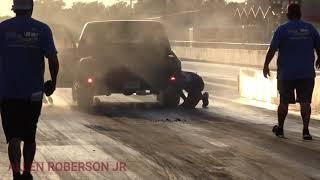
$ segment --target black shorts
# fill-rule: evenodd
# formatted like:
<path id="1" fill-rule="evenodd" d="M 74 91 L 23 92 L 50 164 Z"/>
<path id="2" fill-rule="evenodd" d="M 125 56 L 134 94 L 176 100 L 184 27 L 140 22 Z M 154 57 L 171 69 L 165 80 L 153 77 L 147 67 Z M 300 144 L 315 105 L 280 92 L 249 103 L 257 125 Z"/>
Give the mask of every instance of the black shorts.
<path id="1" fill-rule="evenodd" d="M 18 99 L 8 99 L 1 102 L 1 112 L 2 124 L 4 132 L 6 137 L 7 143 L 12 139 L 15 138 L 19 139 L 27 143 L 35 143 L 35 138 L 37 127 L 38 120 L 41 112 L 42 105 L 42 101 L 34 101 Z"/>
<path id="2" fill-rule="evenodd" d="M 280 94 L 280 103 L 283 104 L 295 104 L 296 102 L 301 103 L 311 103 L 312 101 L 312 96 L 315 83 L 315 80 L 316 79 L 313 78 L 309 79 L 289 80 L 278 80 L 278 90 Z"/>
<path id="3" fill-rule="evenodd" d="M 196 106 L 199 102 L 199 101 L 203 99 L 203 96 L 201 92 L 202 91 L 198 91 L 198 93 L 188 93 L 188 97 L 187 98 L 183 103 L 181 106 L 187 108 L 192 108 Z"/>
<path id="4" fill-rule="evenodd" d="M 185 86 L 184 90 L 188 93 L 188 96 L 184 103 L 183 102 L 182 106 L 187 108 L 188 107 L 192 107 L 196 106 L 203 97 L 202 92 L 204 89 L 204 82 L 200 76 L 197 77 L 199 78 L 192 79 L 194 80 L 190 82 Z"/>

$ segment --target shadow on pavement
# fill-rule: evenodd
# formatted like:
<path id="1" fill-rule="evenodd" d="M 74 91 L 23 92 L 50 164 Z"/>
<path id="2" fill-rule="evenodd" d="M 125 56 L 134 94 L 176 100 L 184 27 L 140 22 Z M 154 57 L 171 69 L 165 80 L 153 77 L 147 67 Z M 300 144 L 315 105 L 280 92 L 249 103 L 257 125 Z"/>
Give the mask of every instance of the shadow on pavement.
<path id="1" fill-rule="evenodd" d="M 71 107 L 80 112 L 88 113 L 95 116 L 103 116 L 113 118 L 127 118 L 142 119 L 154 121 L 165 121 L 170 122 L 191 120 L 193 121 L 208 120 L 212 121 L 216 117 L 214 113 L 210 112 L 209 113 L 209 109 L 195 108 L 197 109 L 185 109 L 180 107 L 172 108 L 166 108 L 162 107 L 159 103 L 153 102 L 127 102 L 123 103 L 115 102 L 103 102 L 96 105 L 89 109 L 82 109 L 76 106 Z"/>

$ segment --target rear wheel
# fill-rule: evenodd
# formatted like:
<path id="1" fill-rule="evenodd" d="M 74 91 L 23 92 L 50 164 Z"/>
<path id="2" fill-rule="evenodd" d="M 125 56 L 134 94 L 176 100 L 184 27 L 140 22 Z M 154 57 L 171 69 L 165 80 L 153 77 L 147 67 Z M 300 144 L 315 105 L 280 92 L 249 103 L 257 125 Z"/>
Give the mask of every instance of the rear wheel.
<path id="1" fill-rule="evenodd" d="M 73 100 L 75 101 L 80 108 L 90 108 L 93 104 L 93 99 L 94 95 L 90 88 L 83 87 L 79 82 L 75 82 L 73 83 L 72 94 Z"/>
<path id="2" fill-rule="evenodd" d="M 180 103 L 180 96 L 179 92 L 176 88 L 172 87 L 170 87 L 165 90 L 161 91 L 159 95 L 158 94 L 157 99 L 161 105 L 161 106 L 169 108 L 177 108 Z"/>

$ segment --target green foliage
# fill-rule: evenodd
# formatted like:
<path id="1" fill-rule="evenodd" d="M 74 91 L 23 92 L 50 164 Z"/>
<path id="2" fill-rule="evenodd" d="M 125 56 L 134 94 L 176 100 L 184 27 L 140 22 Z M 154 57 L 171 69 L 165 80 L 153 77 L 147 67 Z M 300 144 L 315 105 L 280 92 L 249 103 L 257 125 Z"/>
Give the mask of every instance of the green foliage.
<path id="1" fill-rule="evenodd" d="M 33 13 L 35 18 L 48 21 L 51 21 L 56 18 L 55 17 L 54 14 L 58 14 L 59 16 L 63 11 L 64 6 L 65 8 L 65 2 L 64 4 L 63 0 L 36 0 L 34 6 L 34 13 Z"/>
<path id="2" fill-rule="evenodd" d="M 205 10 L 216 11 L 223 10 L 226 6 L 226 4 L 225 0 L 138 0 L 138 2 L 135 7 L 136 11 L 140 14 L 153 15 L 160 15 L 180 12 L 183 11 L 189 11 L 200 10 L 204 9 Z"/>
<path id="3" fill-rule="evenodd" d="M 124 2 L 119 2 L 107 8 L 108 17 L 111 19 L 124 19 L 131 18 L 132 12 L 133 14 L 133 9 L 130 7 L 128 3 Z"/>
<path id="4" fill-rule="evenodd" d="M 198 10 L 203 9 L 211 12 L 225 9 L 226 4 L 224 0 L 138 0 L 133 9 L 129 5 L 127 0 L 119 0 L 116 4 L 107 7 L 102 3 L 97 1 L 88 3 L 78 2 L 74 3 L 72 6 L 67 8 L 63 0 L 35 0 L 35 4 L 33 17 L 49 24 L 53 24 L 62 25 L 73 31 L 76 35 L 80 34 L 82 28 L 85 23 L 91 21 L 97 21 L 115 19 L 120 19 L 141 18 L 159 16 L 176 13 L 184 11 Z"/>
<path id="5" fill-rule="evenodd" d="M 130 16 L 130 9 L 127 3 L 121 1 L 109 7 L 107 7 L 101 2 L 96 1 L 88 3 L 78 2 L 74 3 L 71 7 L 66 8 L 65 4 L 63 0 L 36 0 L 35 3 L 33 18 L 34 17 L 49 24 L 62 25 L 66 27 L 71 30 L 74 34 L 79 35 L 85 23 L 92 21 L 100 21 L 112 19 L 129 18 Z"/>

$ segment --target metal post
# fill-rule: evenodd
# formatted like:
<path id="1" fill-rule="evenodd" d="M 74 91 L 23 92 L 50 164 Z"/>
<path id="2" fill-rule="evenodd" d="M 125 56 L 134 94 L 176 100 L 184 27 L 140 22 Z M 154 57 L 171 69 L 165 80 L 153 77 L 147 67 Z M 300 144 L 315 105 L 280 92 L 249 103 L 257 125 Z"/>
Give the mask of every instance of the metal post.
<path id="1" fill-rule="evenodd" d="M 130 0 L 130 6 L 133 10 L 133 0 Z"/>
<path id="2" fill-rule="evenodd" d="M 195 28 L 191 27 L 188 29 L 189 35 L 189 44 L 190 42 L 189 47 L 192 48 L 192 44 L 194 40 L 194 29 Z"/>

